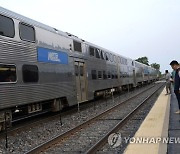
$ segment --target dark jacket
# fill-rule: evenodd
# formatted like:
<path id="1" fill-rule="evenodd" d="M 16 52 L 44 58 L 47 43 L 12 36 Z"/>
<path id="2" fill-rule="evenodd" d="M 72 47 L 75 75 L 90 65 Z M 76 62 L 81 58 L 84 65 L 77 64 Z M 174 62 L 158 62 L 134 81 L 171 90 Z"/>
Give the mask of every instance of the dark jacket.
<path id="1" fill-rule="evenodd" d="M 175 75 L 175 79 L 174 90 L 175 92 L 179 92 L 180 88 L 180 75 L 179 77 L 180 67 L 178 70 L 177 68 Z"/>

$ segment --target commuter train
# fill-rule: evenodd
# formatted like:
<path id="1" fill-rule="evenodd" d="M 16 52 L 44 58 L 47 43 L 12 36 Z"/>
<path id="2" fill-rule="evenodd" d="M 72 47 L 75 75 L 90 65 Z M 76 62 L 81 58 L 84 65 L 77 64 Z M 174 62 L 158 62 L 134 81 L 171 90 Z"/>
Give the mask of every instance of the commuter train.
<path id="1" fill-rule="evenodd" d="M 61 31 L 25 17 L 0 7 L 0 129 L 4 128 L 5 115 L 10 124 L 13 116 L 17 114 L 22 115 L 30 115 L 48 110 L 51 111 L 58 111 L 64 106 L 70 106 L 93 99 L 97 96 L 106 94 L 112 91 L 120 91 L 129 87 L 133 87 L 156 80 L 158 76 L 158 71 L 150 67 L 123 56 L 114 53 L 108 50 L 83 40 L 69 33 Z"/>

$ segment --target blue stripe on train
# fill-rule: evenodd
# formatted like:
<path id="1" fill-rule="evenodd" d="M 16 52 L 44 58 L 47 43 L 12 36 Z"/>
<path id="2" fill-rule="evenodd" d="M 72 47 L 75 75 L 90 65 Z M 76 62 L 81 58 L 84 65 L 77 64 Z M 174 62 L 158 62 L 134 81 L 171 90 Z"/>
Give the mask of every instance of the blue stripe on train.
<path id="1" fill-rule="evenodd" d="M 49 63 L 62 64 L 68 64 L 68 54 L 64 52 L 53 50 L 45 48 L 39 47 L 37 48 L 38 58 L 38 62 L 45 62 Z"/>

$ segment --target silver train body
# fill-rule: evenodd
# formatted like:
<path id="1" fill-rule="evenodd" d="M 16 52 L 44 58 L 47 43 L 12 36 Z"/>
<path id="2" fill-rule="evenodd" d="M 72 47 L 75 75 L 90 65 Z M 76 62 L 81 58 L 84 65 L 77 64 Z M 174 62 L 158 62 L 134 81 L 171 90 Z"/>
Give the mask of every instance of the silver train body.
<path id="1" fill-rule="evenodd" d="M 12 113 L 18 111 L 26 112 L 29 114 L 47 109 L 54 111 L 58 111 L 60 109 L 60 105 L 65 106 L 70 106 L 93 99 L 99 95 L 103 95 L 111 91 L 118 91 L 124 88 L 131 87 L 135 87 L 146 82 L 150 82 L 156 80 L 158 76 L 158 71 L 150 67 L 123 56 L 114 53 L 103 48 L 85 41 L 68 33 L 63 32 L 30 19 L 0 7 L 0 122 L 3 128 L 5 112 L 8 119 L 12 120 Z"/>

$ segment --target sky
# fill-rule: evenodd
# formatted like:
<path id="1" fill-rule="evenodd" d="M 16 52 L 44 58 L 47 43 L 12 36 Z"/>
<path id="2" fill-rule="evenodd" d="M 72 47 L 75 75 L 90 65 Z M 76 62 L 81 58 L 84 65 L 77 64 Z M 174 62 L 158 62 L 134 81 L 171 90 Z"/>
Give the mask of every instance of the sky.
<path id="1" fill-rule="evenodd" d="M 160 70 L 164 73 L 167 68 L 170 72 L 172 70 L 169 64 L 172 60 L 176 60 L 180 63 L 180 0 L 50 0 L 0 0 L 0 6 L 25 16 L 65 32 L 68 32 L 85 40 L 124 56 L 134 59 L 145 56 L 149 58 L 149 63 L 157 63 L 161 66 Z"/>

